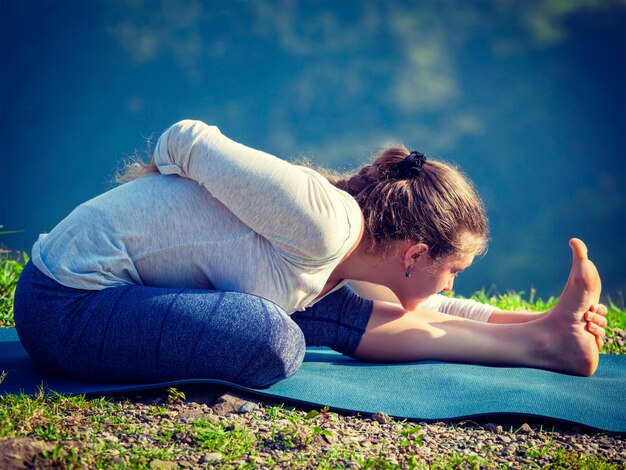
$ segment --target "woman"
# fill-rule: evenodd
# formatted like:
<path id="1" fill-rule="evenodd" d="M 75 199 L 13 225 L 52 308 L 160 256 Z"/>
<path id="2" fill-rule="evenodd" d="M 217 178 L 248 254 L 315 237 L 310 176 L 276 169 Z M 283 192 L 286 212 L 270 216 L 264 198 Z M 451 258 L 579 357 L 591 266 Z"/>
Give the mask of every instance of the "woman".
<path id="1" fill-rule="evenodd" d="M 229 140 L 215 127 L 189 120 L 175 124 L 159 138 L 151 165 L 137 168 L 130 181 L 81 205 L 34 245 L 32 258 L 21 277 L 15 296 L 15 320 L 20 339 L 31 356 L 47 368 L 88 380 L 113 381 L 157 381 L 193 377 L 212 377 L 261 388 L 296 373 L 301 363 L 305 345 L 326 345 L 355 358 L 378 361 L 408 361 L 427 358 L 472 362 L 528 365 L 583 375 L 594 373 L 604 333 L 606 307 L 598 304 L 600 280 L 580 241 L 573 241 L 574 259 L 571 276 L 561 299 L 552 311 L 539 315 L 510 314 L 474 302 L 449 299 L 434 294 L 452 288 L 453 278 L 487 247 L 487 225 L 483 206 L 468 180 L 451 167 L 402 148 L 388 149 L 354 175 L 331 182 L 315 171 L 283 161 Z M 355 288 L 374 301 L 356 296 L 344 286 L 348 279 L 362 283 Z"/>

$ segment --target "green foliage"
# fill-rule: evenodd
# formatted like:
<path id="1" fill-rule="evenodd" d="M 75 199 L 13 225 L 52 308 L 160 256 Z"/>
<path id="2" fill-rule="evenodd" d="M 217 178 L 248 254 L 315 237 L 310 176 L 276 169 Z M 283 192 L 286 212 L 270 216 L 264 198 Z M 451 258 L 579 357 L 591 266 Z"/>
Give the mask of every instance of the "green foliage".
<path id="1" fill-rule="evenodd" d="M 13 300 L 16 286 L 25 264 L 28 262 L 28 254 L 22 253 L 23 262 L 18 259 L 12 259 L 6 254 L 0 255 L 0 327 L 14 327 L 13 314 Z"/>
<path id="2" fill-rule="evenodd" d="M 622 297 L 619 306 L 609 297 L 607 304 L 608 310 L 607 317 L 610 327 L 615 328 L 626 329 L 626 308 L 624 304 L 624 300 Z"/>
<path id="3" fill-rule="evenodd" d="M 0 397 L 0 439 L 6 438 L 25 433 L 32 434 L 47 440 L 68 439 L 69 435 L 59 423 L 64 417 L 78 410 L 84 410 L 90 408 L 99 408 L 105 399 L 100 398 L 92 401 L 87 401 L 84 395 L 72 396 L 66 396 L 54 393 L 46 394 L 41 390 L 36 396 L 6 394 Z"/>
<path id="4" fill-rule="evenodd" d="M 509 291 L 505 294 L 489 295 L 483 290 L 475 292 L 471 297 L 474 300 L 497 307 L 502 310 L 513 311 L 528 311 L 541 312 L 549 309 L 556 305 L 558 298 L 550 297 L 545 301 L 540 298 L 536 298 L 536 291 L 531 289 L 528 299 L 524 299 L 525 291 L 513 292 Z"/>
<path id="5" fill-rule="evenodd" d="M 251 452 L 254 447 L 255 439 L 249 432 L 244 429 L 232 424 L 222 422 L 214 423 L 204 420 L 195 421 L 191 426 L 194 440 L 198 445 L 200 449 L 210 452 L 218 452 L 230 459 L 234 459 Z"/>
<path id="6" fill-rule="evenodd" d="M 419 431 L 421 431 L 421 426 L 416 425 L 412 425 L 406 422 L 403 428 L 399 433 L 404 437 L 401 441 L 401 446 L 408 446 L 412 444 L 422 446 L 423 436 Z"/>
<path id="7" fill-rule="evenodd" d="M 0 231 L 0 235 L 10 234 L 19 233 L 23 231 L 24 230 L 10 230 L 8 231 Z M 4 226 L 2 225 L 0 225 L 0 229 L 4 228 Z"/>
<path id="8" fill-rule="evenodd" d="M 167 389 L 168 395 L 168 401 L 171 403 L 182 401 L 186 399 L 184 392 L 178 390 L 174 387 L 169 387 L 171 388 Z"/>

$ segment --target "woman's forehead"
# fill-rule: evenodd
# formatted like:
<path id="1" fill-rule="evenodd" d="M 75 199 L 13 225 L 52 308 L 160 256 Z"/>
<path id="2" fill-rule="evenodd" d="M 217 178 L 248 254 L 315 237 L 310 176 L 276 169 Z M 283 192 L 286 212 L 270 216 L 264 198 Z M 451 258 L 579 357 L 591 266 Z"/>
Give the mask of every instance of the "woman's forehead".
<path id="1" fill-rule="evenodd" d="M 465 269 L 471 265 L 475 257 L 474 252 L 470 254 L 451 255 L 447 258 L 445 264 L 449 267 L 459 269 Z"/>

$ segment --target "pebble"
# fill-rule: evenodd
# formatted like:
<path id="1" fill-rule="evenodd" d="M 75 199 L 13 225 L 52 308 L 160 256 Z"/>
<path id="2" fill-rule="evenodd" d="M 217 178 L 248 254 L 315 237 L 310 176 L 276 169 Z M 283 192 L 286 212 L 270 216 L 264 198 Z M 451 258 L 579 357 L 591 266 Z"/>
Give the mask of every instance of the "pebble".
<path id="1" fill-rule="evenodd" d="M 606 438 L 598 441 L 598 444 L 603 447 L 612 447 L 614 444 L 614 440 L 612 439 Z"/>
<path id="2" fill-rule="evenodd" d="M 230 413 L 237 412 L 247 401 L 235 395 L 227 393 L 218 398 L 214 404 L 211 407 L 214 413 L 220 416 L 224 416 Z"/>
<path id="3" fill-rule="evenodd" d="M 237 412 L 241 414 L 245 414 L 255 410 L 259 408 L 258 404 L 251 402 L 247 401 L 241 405 L 237 410 Z"/>
<path id="4" fill-rule="evenodd" d="M 501 434 L 503 432 L 503 428 L 501 425 L 497 425 L 493 423 L 487 423 L 485 426 L 485 428 L 489 431 L 497 434 Z"/>
<path id="5" fill-rule="evenodd" d="M 500 435 L 499 434 L 498 439 L 506 444 L 508 444 L 512 442 L 511 438 L 505 435 Z"/>
<path id="6" fill-rule="evenodd" d="M 211 462 L 217 462 L 221 461 L 224 457 L 222 454 L 215 452 L 210 452 L 212 453 L 208 453 L 204 454 L 201 460 L 208 463 Z"/>
<path id="7" fill-rule="evenodd" d="M 150 462 L 150 468 L 154 470 L 169 470 L 176 469 L 180 468 L 178 464 L 175 462 L 159 460 L 160 459 L 155 459 Z"/>
<path id="8" fill-rule="evenodd" d="M 203 410 L 195 408 L 197 409 L 191 409 L 182 413 L 177 416 L 177 420 L 182 423 L 187 423 L 200 420 L 200 419 L 204 419 L 206 414 Z"/>
<path id="9" fill-rule="evenodd" d="M 378 412 L 372 415 L 372 419 L 379 423 L 384 424 L 388 424 L 391 420 L 391 418 L 386 413 L 382 412 Z"/>
<path id="10" fill-rule="evenodd" d="M 523 423 L 519 430 L 519 432 L 526 434 L 532 434 L 533 432 L 533 431 L 529 424 L 525 423 Z"/>

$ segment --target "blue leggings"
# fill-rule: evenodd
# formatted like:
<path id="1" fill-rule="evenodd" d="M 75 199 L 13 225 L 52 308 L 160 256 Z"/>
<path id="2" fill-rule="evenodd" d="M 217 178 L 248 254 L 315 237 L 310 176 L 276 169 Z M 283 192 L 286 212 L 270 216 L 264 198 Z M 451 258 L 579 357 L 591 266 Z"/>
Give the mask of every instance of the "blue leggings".
<path id="1" fill-rule="evenodd" d="M 306 310 L 289 316 L 273 303 L 256 296 L 235 292 L 161 288 L 132 285 L 92 291 L 68 288 L 47 277 L 29 262 L 24 269 L 17 286 L 14 307 L 16 328 L 22 344 L 34 360 L 47 369 L 83 380 L 101 382 L 153 382 L 192 378 L 215 378 L 255 388 L 266 387 L 297 372 L 303 360 L 305 346 L 328 346 L 346 355 L 352 355 L 359 343 L 371 314 L 373 302 L 358 297 L 346 288 L 342 288 Z"/>

